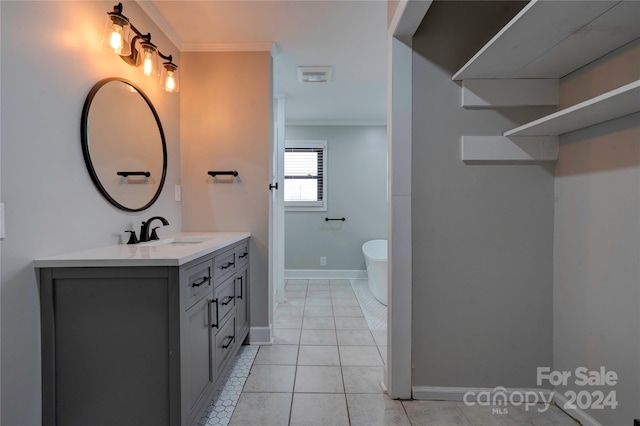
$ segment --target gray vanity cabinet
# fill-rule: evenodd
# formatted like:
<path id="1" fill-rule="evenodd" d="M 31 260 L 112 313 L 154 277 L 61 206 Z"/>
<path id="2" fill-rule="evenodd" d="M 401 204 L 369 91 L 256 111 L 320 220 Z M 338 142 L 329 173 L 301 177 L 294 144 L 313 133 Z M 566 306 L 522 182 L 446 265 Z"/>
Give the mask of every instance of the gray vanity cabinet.
<path id="1" fill-rule="evenodd" d="M 214 384 L 214 376 L 211 364 L 212 362 L 209 348 L 211 343 L 211 315 L 213 259 L 209 258 L 192 266 L 181 269 L 180 276 L 181 290 L 184 294 L 185 303 L 183 307 L 185 311 L 183 325 L 186 354 L 186 358 L 182 365 L 185 372 L 183 377 L 184 383 L 182 388 L 188 391 L 182 397 L 187 399 L 186 405 L 189 409 L 190 419 L 196 416 L 200 405 L 202 405 L 208 394 L 207 390 Z"/>
<path id="2" fill-rule="evenodd" d="M 186 312 L 186 318 L 185 331 L 188 348 L 187 355 L 187 361 L 185 365 L 187 389 L 188 405 L 190 412 L 195 413 L 198 407 L 198 403 L 207 395 L 207 389 L 213 384 L 214 378 L 212 373 L 211 362 L 209 347 L 211 343 L 210 318 L 210 298 L 203 298 Z"/>
<path id="3" fill-rule="evenodd" d="M 236 303 L 236 334 L 240 336 L 248 332 L 249 324 L 248 288 L 249 270 L 249 244 L 247 240 L 236 247 L 235 251 L 237 260 L 235 277 L 237 298 Z"/>
<path id="4" fill-rule="evenodd" d="M 187 426 L 197 424 L 214 393 L 219 380 L 248 333 L 248 261 L 236 257 L 249 247 L 246 239 L 179 266 L 48 267 L 39 269 L 41 306 L 43 392 L 43 425 L 153 425 Z"/>
<path id="5" fill-rule="evenodd" d="M 237 296 L 236 309 L 236 334 L 240 336 L 248 332 L 249 324 L 248 295 L 248 267 L 244 267 L 237 273 L 235 283 L 236 281 L 236 292 Z"/>

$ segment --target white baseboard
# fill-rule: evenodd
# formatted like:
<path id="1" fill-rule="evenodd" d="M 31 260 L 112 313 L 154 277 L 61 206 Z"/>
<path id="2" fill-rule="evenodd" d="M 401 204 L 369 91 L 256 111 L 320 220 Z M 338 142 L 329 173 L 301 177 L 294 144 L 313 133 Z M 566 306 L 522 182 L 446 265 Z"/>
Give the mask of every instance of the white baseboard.
<path id="1" fill-rule="evenodd" d="M 366 270 L 324 270 L 284 270 L 284 279 L 367 279 L 367 274 Z"/>
<path id="2" fill-rule="evenodd" d="M 476 394 L 480 392 L 491 392 L 496 390 L 491 388 L 454 387 L 453 387 L 414 386 L 412 389 L 412 398 L 418 400 L 430 400 L 453 401 L 464 401 L 464 395 L 468 392 L 475 392 Z M 514 392 L 525 392 L 527 391 L 542 392 L 547 400 L 552 391 L 545 389 L 533 389 L 511 388 L 506 390 L 506 394 L 508 395 Z"/>
<path id="3" fill-rule="evenodd" d="M 271 328 L 269 327 L 250 327 L 250 345 L 272 345 Z"/>
<path id="4" fill-rule="evenodd" d="M 476 395 L 481 392 L 489 392 L 496 391 L 497 388 L 446 387 L 445 387 L 415 386 L 412 389 L 413 399 L 418 400 L 458 401 L 464 401 L 464 397 L 467 392 L 474 392 Z M 584 411 L 579 409 L 571 410 L 564 410 L 563 407 L 568 400 L 561 393 L 546 389 L 509 388 L 504 390 L 506 395 L 510 395 L 516 392 L 522 393 L 525 392 L 532 392 L 541 393 L 547 401 L 551 396 L 555 404 L 568 415 L 577 420 L 584 426 L 603 426 Z"/>
<path id="5" fill-rule="evenodd" d="M 443 387 L 421 386 L 414 386 L 412 389 L 413 399 L 420 400 L 462 401 L 464 401 L 464 395 L 468 392 L 473 392 L 477 394 L 481 392 L 489 392 L 496 391 L 497 388 L 483 388 L 461 387 Z M 551 395 L 552 391 L 547 389 L 508 388 L 505 393 L 509 395 L 515 392 L 534 392 L 541 393 L 548 400 Z"/>
<path id="6" fill-rule="evenodd" d="M 562 407 L 569 401 L 564 395 L 558 392 L 554 392 L 554 401 L 559 408 L 572 417 L 580 422 L 584 426 L 602 426 L 599 422 L 594 419 L 584 411 L 578 408 L 570 410 L 566 410 Z"/>

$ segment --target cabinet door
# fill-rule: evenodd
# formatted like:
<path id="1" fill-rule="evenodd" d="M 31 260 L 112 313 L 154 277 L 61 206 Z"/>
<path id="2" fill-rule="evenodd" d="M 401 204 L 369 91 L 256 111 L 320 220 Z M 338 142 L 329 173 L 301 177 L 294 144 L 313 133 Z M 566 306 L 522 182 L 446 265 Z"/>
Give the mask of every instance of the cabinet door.
<path id="1" fill-rule="evenodd" d="M 245 331 L 248 329 L 249 325 L 248 293 L 248 269 L 245 267 L 236 274 L 236 330 L 236 335 L 239 339 L 243 339 Z"/>
<path id="2" fill-rule="evenodd" d="M 211 350 L 211 313 L 209 308 L 211 301 L 210 297 L 205 297 L 186 312 L 186 328 L 187 348 L 188 363 L 187 361 L 188 386 L 186 390 L 188 392 L 189 410 L 193 410 L 204 393 L 213 380 L 213 375 L 211 369 L 210 357 L 215 355 Z"/>
<path id="3" fill-rule="evenodd" d="M 236 269 L 236 253 L 235 249 L 230 249 L 225 252 L 216 255 L 214 259 L 214 285 L 216 286 L 223 282 L 226 278 L 233 275 Z"/>
<path id="4" fill-rule="evenodd" d="M 188 309 L 210 292 L 212 288 L 213 264 L 212 258 L 183 270 L 181 280 L 184 293 L 184 298 L 186 302 L 185 309 Z"/>
<path id="5" fill-rule="evenodd" d="M 236 334 L 235 336 L 236 325 L 235 316 L 230 316 L 226 322 L 221 325 L 220 331 L 213 336 L 213 351 L 215 354 L 215 359 L 212 365 L 215 366 L 215 376 L 220 377 L 230 356 L 234 352 L 236 345 Z"/>
<path id="6" fill-rule="evenodd" d="M 222 284 L 214 289 L 214 297 L 217 301 L 216 306 L 218 311 L 216 316 L 217 320 L 221 323 L 225 322 L 228 315 L 232 313 L 236 303 L 236 288 L 234 276 L 230 277 Z"/>

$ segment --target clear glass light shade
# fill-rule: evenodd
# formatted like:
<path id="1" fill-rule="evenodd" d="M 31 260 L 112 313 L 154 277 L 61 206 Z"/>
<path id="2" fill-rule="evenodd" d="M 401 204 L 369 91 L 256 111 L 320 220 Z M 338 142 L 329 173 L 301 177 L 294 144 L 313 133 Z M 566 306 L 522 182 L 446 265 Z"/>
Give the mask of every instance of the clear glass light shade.
<path id="1" fill-rule="evenodd" d="M 103 36 L 103 42 L 110 50 L 119 55 L 123 56 L 127 56 L 131 53 L 130 42 L 130 37 L 131 31 L 129 23 L 127 20 L 117 15 L 108 15 Z"/>
<path id="2" fill-rule="evenodd" d="M 164 89 L 168 92 L 173 92 L 171 93 L 179 92 L 179 76 L 178 67 L 171 63 L 163 63 L 163 70 L 161 79 L 161 83 Z"/>
<path id="3" fill-rule="evenodd" d="M 150 43 L 142 42 L 139 49 L 139 65 L 141 70 L 145 76 L 158 76 L 160 73 L 160 68 L 158 59 L 157 48 Z"/>

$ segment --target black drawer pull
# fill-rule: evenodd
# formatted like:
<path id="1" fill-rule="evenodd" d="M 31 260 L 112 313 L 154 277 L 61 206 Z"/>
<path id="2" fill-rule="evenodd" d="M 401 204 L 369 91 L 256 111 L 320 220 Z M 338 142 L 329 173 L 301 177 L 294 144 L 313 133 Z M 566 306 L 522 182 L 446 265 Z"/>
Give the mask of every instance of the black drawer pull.
<path id="1" fill-rule="evenodd" d="M 233 341 L 235 337 L 236 336 L 227 336 L 226 339 L 229 339 L 228 343 L 222 345 L 222 349 L 225 349 L 229 347 Z"/>
<path id="2" fill-rule="evenodd" d="M 212 278 L 209 276 L 207 277 L 202 277 L 202 279 L 200 281 L 192 283 L 192 287 L 198 287 L 204 284 L 210 280 Z"/>
<path id="3" fill-rule="evenodd" d="M 240 293 L 238 297 L 238 299 L 243 299 L 243 276 L 240 276 L 236 279 L 240 280 Z"/>
<path id="4" fill-rule="evenodd" d="M 245 252 L 241 255 L 239 255 L 239 258 L 242 259 L 246 257 L 247 257 L 248 253 L 249 252 Z"/>
<path id="5" fill-rule="evenodd" d="M 234 298 L 234 296 L 226 296 L 226 301 L 222 301 L 221 304 L 223 306 L 225 306 L 229 304 Z"/>
<path id="6" fill-rule="evenodd" d="M 227 262 L 227 263 L 221 266 L 222 271 L 223 270 L 229 268 L 229 267 L 234 265 L 236 263 L 234 262 Z"/>
<path id="7" fill-rule="evenodd" d="M 216 319 L 215 324 L 211 323 L 211 328 L 218 328 L 219 323 L 218 308 L 218 298 L 209 301 L 210 305 L 211 304 L 215 303 L 216 307 L 216 312 L 215 317 Z"/>

